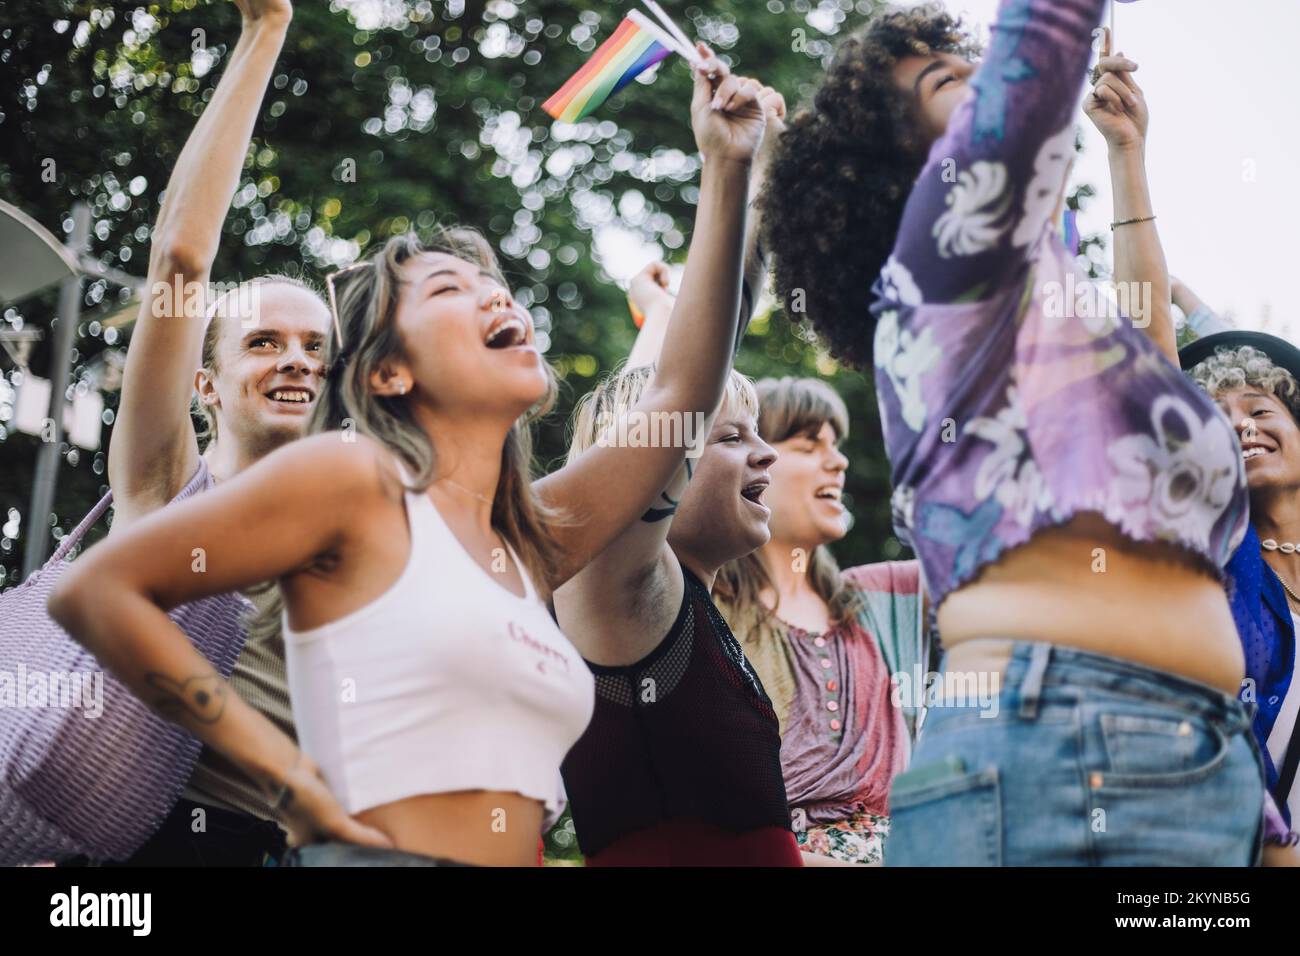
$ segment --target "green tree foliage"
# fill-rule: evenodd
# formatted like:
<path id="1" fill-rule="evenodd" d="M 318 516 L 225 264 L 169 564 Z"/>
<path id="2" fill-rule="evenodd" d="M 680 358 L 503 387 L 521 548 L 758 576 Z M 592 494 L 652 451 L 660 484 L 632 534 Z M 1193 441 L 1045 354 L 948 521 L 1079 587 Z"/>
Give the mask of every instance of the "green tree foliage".
<path id="1" fill-rule="evenodd" d="M 302 273 L 316 279 L 396 232 L 447 220 L 477 225 L 495 242 L 519 294 L 549 339 L 548 356 L 565 380 L 560 407 L 541 427 L 539 446 L 543 468 L 561 458 L 572 401 L 625 356 L 635 335 L 622 292 L 602 267 L 599 253 L 609 244 L 657 246 L 670 262 L 684 259 L 698 191 L 698 163 L 687 118 L 690 75 L 678 57 L 626 89 L 580 125 L 554 125 L 540 107 L 615 27 L 622 7 L 566 0 L 337 0 L 300 3 L 250 149 L 213 276 L 228 281 L 270 272 Z M 234 4 L 176 0 L 147 4 L 45 1 L 9 6 L 0 35 L 0 194 L 62 237 L 76 200 L 93 207 L 93 253 L 103 264 L 142 275 L 159 198 L 177 154 L 213 89 L 240 29 Z M 717 0 L 705 6 L 667 5 L 687 31 L 709 42 L 733 64 L 783 91 L 793 106 L 810 91 L 834 34 L 860 20 L 871 4 L 846 0 Z M 887 466 L 881 453 L 874 399 L 863 376 L 843 371 L 777 311 L 756 321 L 737 364 L 750 375 L 829 375 L 855 415 L 848 491 L 859 523 L 839 554 L 850 563 L 900 554 L 888 528 Z M 0 586 L 16 584 L 38 439 L 11 430 L 0 446 Z M 105 361 L 125 346 L 134 309 L 115 285 L 88 282 L 72 381 L 103 383 Z M 104 455 L 66 447 L 53 524 L 56 536 L 69 530 L 104 487 Z M 5 326 L 49 328 L 57 296 L 52 292 L 6 308 Z M 13 368 L 6 360 L 0 416 L 11 416 Z M 49 375 L 48 335 L 29 360 L 36 374 Z M 108 392 L 106 420 L 117 397 Z"/>
<path id="2" fill-rule="evenodd" d="M 688 121 L 690 75 L 674 57 L 577 125 L 554 125 L 540 106 L 615 28 L 624 6 L 579 0 L 299 0 L 289 39 L 263 107 L 212 276 L 226 282 L 279 271 L 317 279 L 397 232 L 451 221 L 479 226 L 497 246 L 521 302 L 531 309 L 564 385 L 558 409 L 539 427 L 540 464 L 551 468 L 563 455 L 572 402 L 625 357 L 635 336 L 623 293 L 601 264 L 618 244 L 682 262 L 690 239 L 699 168 Z M 4 5 L 0 25 L 0 194 L 61 237 L 70 229 L 74 202 L 93 208 L 92 254 L 104 265 L 142 276 L 160 192 L 238 37 L 239 17 L 232 3 L 173 0 L 150 4 L 32 0 Z M 783 91 L 792 108 L 809 95 L 837 34 L 859 23 L 875 4 L 866 0 L 715 0 L 699 5 L 664 4 L 684 28 L 726 56 L 735 68 Z M 773 305 L 754 321 L 737 364 L 749 375 L 825 376 L 844 397 L 854 419 L 846 500 L 858 523 L 836 552 L 844 565 L 904 555 L 889 526 L 888 476 L 871 382 L 831 361 L 804 325 L 793 324 Z M 116 285 L 88 282 L 74 356 L 73 388 L 105 388 L 106 426 L 99 453 L 65 446 L 52 526 L 56 538 L 67 532 L 105 490 L 105 457 L 116 400 L 115 380 L 136 308 Z M 26 516 L 39 440 L 12 430 L 14 387 L 21 376 L 8 358 L 0 363 L 0 588 L 18 583 L 23 539 L 39 521 Z M 49 331 L 57 296 L 51 291 L 4 309 L 0 329 L 41 328 L 48 334 L 29 359 L 34 373 L 49 376 Z M 572 825 L 563 823 L 547 839 L 552 855 L 573 857 Z M 870 279 L 863 276 L 864 313 Z"/>

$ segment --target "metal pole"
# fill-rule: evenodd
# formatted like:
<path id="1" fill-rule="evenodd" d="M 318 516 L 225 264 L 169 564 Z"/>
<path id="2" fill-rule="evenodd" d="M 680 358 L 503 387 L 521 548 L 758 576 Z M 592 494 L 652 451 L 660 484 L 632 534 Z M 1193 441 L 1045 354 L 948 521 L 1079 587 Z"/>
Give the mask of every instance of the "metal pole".
<path id="1" fill-rule="evenodd" d="M 23 575 L 24 580 L 45 562 L 51 537 L 49 521 L 52 512 L 63 436 L 63 415 L 71 367 L 71 355 L 81 311 L 83 277 L 80 273 L 61 282 L 57 319 L 51 364 L 51 391 L 48 417 L 52 423 L 52 441 L 45 442 L 39 450 L 36 474 L 28 517 L 28 527 L 25 545 Z M 89 245 L 91 214 L 89 206 L 78 202 L 73 209 L 73 230 L 67 246 L 76 262 Z"/>

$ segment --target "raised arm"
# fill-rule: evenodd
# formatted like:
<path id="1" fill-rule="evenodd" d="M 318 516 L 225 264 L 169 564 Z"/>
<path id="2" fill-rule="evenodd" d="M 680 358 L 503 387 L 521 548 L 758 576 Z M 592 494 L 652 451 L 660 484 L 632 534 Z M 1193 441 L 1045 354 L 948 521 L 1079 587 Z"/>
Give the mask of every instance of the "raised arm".
<path id="1" fill-rule="evenodd" d="M 643 268 L 632 280 L 629 286 L 629 301 L 642 314 L 642 323 L 627 359 L 627 368 L 633 368 L 653 364 L 657 361 L 672 315 L 675 300 L 668 288 L 669 274 L 667 264 L 656 261 Z"/>
<path id="2" fill-rule="evenodd" d="M 759 97 L 763 106 L 766 125 L 763 140 L 750 171 L 749 212 L 745 235 L 741 298 L 736 349 L 752 317 L 767 278 L 767 257 L 760 240 L 762 221 L 761 207 L 755 201 L 760 192 L 779 137 L 785 128 L 786 105 L 782 95 L 770 87 L 762 87 Z M 658 359 L 671 315 L 674 300 L 668 292 L 668 273 L 666 265 L 656 261 L 635 276 L 629 287 L 629 298 L 643 316 L 643 323 L 626 362 L 630 368 L 656 363 Z"/>
<path id="3" fill-rule="evenodd" d="M 697 69 L 691 113 L 697 143 L 704 157 L 700 197 L 686 270 L 662 349 L 659 370 L 632 411 L 654 422 L 661 416 L 711 416 L 718 408 L 733 356 L 739 306 L 747 189 L 752 160 L 764 130 L 757 82 L 731 76 L 724 64 L 701 44 L 704 63 Z M 617 447 L 611 442 L 596 444 L 561 469 L 536 483 L 543 498 L 575 519 L 556 531 L 566 559 L 556 570 L 550 585 L 559 587 L 645 514 L 685 461 L 686 447 Z M 654 560 L 662 549 L 669 522 L 665 519 L 627 560 L 634 565 Z"/>
<path id="4" fill-rule="evenodd" d="M 335 551 L 377 495 L 377 457 L 368 444 L 339 442 L 337 433 L 301 440 L 273 454 L 218 488 L 154 512 L 129 529 L 92 547 L 69 567 L 49 598 L 50 615 L 142 700 L 231 760 L 283 807 L 291 829 L 299 839 L 322 833 L 357 842 L 384 844 L 384 836 L 349 819 L 319 778 L 316 767 L 279 728 L 241 699 L 165 613 L 181 604 L 255 585 L 310 566 L 317 557 Z"/>
<path id="5" fill-rule="evenodd" d="M 905 304 L 983 301 L 1019 277 L 1055 207 L 1074 152 L 1073 111 L 1085 78 L 1093 32 L 1107 0 L 1003 0 L 985 59 L 971 81 L 976 95 L 956 109 L 934 146 L 905 206 L 893 255 L 882 276 L 887 292 L 892 288 Z M 915 83 L 918 103 L 953 78 L 954 69 L 942 64 L 921 74 Z"/>
<path id="6" fill-rule="evenodd" d="M 130 340 L 117 422 L 109 451 L 108 470 L 116 507 L 114 528 L 120 530 L 144 514 L 170 501 L 197 468 L 199 452 L 189 412 L 205 324 L 201 302 L 190 290 L 207 283 L 218 246 L 222 226 L 238 183 L 259 108 L 293 13 L 288 0 L 235 0 L 243 15 L 241 35 L 212 98 L 182 150 L 167 187 L 152 239 L 145 298 Z"/>
<path id="7" fill-rule="evenodd" d="M 1234 326 L 1221 317 L 1209 306 L 1188 286 L 1176 277 L 1170 276 L 1170 291 L 1173 305 L 1178 306 L 1185 315 L 1187 326 L 1194 338 L 1200 338 L 1221 332 L 1230 331 Z"/>
<path id="8" fill-rule="evenodd" d="M 758 200 L 775 156 L 779 140 L 786 127 L 787 106 L 783 94 L 765 85 L 758 94 L 764 111 L 765 130 L 763 139 L 755 158 L 750 181 L 749 204 L 750 213 L 746 231 L 740 327 L 740 337 L 744 333 L 762 295 L 768 276 L 768 255 L 761 241 L 763 221 L 762 205 Z"/>
<path id="9" fill-rule="evenodd" d="M 1154 217 L 1145 161 L 1145 151 L 1149 114 L 1144 94 L 1133 78 L 1129 59 L 1111 55 L 1108 30 L 1098 65 L 1099 79 L 1085 99 L 1084 110 L 1107 142 L 1113 197 L 1113 238 L 1114 278 L 1122 305 L 1127 302 L 1129 317 L 1171 362 L 1177 365 L 1177 338 L 1172 322 L 1170 276 Z"/>

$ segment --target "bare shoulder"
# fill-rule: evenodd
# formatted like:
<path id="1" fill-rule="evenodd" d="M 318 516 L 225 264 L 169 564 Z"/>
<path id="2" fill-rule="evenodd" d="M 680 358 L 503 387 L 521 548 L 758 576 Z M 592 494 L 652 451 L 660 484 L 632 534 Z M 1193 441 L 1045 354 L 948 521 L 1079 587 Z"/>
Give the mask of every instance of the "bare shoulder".
<path id="1" fill-rule="evenodd" d="M 379 442 L 364 435 L 331 431 L 317 434 L 288 443 L 249 469 L 250 474 L 257 473 L 263 483 L 283 479 L 304 496 L 316 500 L 360 501 L 372 498 L 391 497 L 396 488 L 399 493 L 402 484 L 394 455 Z"/>

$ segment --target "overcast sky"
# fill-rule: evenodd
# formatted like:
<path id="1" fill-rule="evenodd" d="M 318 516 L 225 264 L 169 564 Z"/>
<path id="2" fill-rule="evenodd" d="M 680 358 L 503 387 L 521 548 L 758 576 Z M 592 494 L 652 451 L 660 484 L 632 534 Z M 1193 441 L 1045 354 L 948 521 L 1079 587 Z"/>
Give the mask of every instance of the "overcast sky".
<path id="1" fill-rule="evenodd" d="M 1300 0 L 1142 0 L 1115 6 L 1117 48 L 1141 64 L 1135 77 L 1145 92 L 1152 115 L 1147 158 L 1160 235 L 1172 273 L 1194 289 L 1216 310 L 1233 313 L 1235 323 L 1243 328 L 1264 329 L 1300 342 L 1300 302 L 1291 283 L 1300 280 L 1297 231 L 1300 227 L 1300 109 L 1296 43 L 1300 33 Z M 1099 192 L 1080 221 L 1084 232 L 1108 231 L 1112 208 L 1104 141 L 1080 112 L 1086 150 L 1075 167 L 1074 178 L 1092 183 Z M 999 0 L 948 0 L 948 8 L 986 27 L 995 17 Z"/>

